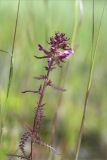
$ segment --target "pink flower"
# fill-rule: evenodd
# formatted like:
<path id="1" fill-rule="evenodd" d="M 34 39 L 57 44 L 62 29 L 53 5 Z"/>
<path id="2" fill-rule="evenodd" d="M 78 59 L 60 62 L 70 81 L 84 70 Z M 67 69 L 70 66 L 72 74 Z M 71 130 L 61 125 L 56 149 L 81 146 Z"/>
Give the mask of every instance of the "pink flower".
<path id="1" fill-rule="evenodd" d="M 66 58 L 70 55 L 74 54 L 74 50 L 70 49 L 68 50 L 63 51 L 65 52 L 60 52 L 58 53 L 58 57 L 61 59 L 65 59 Z"/>

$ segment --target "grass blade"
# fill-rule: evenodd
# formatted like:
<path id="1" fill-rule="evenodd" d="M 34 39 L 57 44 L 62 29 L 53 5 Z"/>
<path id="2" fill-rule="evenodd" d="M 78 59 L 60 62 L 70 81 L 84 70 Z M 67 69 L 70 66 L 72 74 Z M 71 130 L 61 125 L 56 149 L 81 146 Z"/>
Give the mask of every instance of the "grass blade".
<path id="1" fill-rule="evenodd" d="M 10 65 L 9 74 L 9 78 L 7 87 L 6 100 L 8 98 L 10 87 L 13 73 L 13 59 L 14 49 L 16 37 L 17 26 L 18 22 L 19 11 L 20 5 L 20 0 L 18 1 L 18 5 L 17 11 L 16 20 L 15 27 L 13 39 L 12 49 L 12 53 L 10 61 Z"/>
<path id="2" fill-rule="evenodd" d="M 11 82 L 13 71 L 13 58 L 14 48 L 16 35 L 17 27 L 18 20 L 19 10 L 20 4 L 20 0 L 18 2 L 18 6 L 16 19 L 15 28 L 13 40 L 12 48 L 12 52 L 10 61 L 9 76 L 8 82 L 6 95 L 6 99 L 4 105 L 5 106 L 6 101 L 8 97 L 10 88 Z M 2 105 L 1 103 L 0 110 L 0 116 L 1 114 L 0 118 L 1 116 L 0 123 L 0 143 L 2 144 L 3 131 L 4 121 L 5 117 L 3 120 L 2 106 Z M 1 52 L 9 53 L 7 51 L 3 50 L 0 49 Z"/>
<path id="3" fill-rule="evenodd" d="M 94 50 L 93 48 L 93 44 L 92 44 L 91 53 L 91 63 L 90 68 L 88 81 L 86 93 L 85 98 L 83 110 L 82 119 L 79 133 L 79 137 L 78 139 L 76 151 L 75 160 L 78 160 L 79 153 L 81 144 L 82 137 L 83 135 L 84 125 L 86 114 L 87 104 L 90 91 L 92 80 L 92 75 L 94 67 L 96 54 L 97 44 L 98 46 L 99 36 L 100 34 L 102 21 L 105 7 L 105 2 L 104 5 L 100 21 L 98 34 Z M 92 43 L 94 42 L 94 14 L 93 16 L 93 20 L 92 29 L 93 27 L 92 31 L 93 29 L 92 34 Z M 93 15 L 94 13 L 94 0 L 93 1 Z"/>

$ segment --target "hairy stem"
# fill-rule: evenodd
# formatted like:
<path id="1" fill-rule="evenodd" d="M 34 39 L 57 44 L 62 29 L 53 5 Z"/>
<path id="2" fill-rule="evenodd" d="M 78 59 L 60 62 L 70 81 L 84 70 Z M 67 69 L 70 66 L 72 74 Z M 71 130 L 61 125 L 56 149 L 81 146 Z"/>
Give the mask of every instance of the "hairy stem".
<path id="1" fill-rule="evenodd" d="M 31 157 L 31 160 L 33 160 L 33 147 L 34 139 L 33 138 L 35 133 L 38 134 L 38 131 L 36 131 L 36 124 L 38 123 L 36 123 L 39 112 L 39 107 L 41 107 L 43 98 L 44 96 L 45 90 L 47 86 L 47 82 L 45 80 L 44 82 L 41 88 L 42 88 L 41 91 L 41 92 L 38 103 L 36 112 L 35 113 L 33 127 L 32 137 L 31 144 L 31 155 L 30 153 Z M 47 73 L 48 74 L 46 75 L 48 80 L 49 76 L 53 62 L 52 60 L 51 62 L 48 69 Z"/>

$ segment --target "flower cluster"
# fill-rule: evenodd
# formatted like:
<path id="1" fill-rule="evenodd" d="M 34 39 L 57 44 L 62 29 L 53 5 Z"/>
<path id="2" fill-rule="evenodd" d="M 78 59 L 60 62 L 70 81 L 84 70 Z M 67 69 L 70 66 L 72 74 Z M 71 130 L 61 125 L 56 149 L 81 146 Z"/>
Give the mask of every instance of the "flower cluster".
<path id="1" fill-rule="evenodd" d="M 48 42 L 49 46 L 50 44 L 49 51 L 45 49 L 42 45 L 39 44 L 38 46 L 40 51 L 44 52 L 45 55 L 47 55 L 43 58 L 48 58 L 48 62 L 49 64 L 52 60 L 56 62 L 56 64 L 60 64 L 61 61 L 62 63 L 64 59 L 68 57 L 68 56 L 73 54 L 74 52 L 74 50 L 70 48 L 70 44 L 68 43 L 69 39 L 69 38 L 66 37 L 64 33 L 59 33 L 59 32 L 55 34 L 55 36 L 50 38 L 50 42 Z"/>

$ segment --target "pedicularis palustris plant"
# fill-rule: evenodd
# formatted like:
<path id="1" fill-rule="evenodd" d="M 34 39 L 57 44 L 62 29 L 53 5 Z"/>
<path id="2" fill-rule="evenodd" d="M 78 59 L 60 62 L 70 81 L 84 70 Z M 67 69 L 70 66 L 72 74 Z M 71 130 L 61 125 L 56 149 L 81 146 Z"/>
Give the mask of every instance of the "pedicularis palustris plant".
<path id="1" fill-rule="evenodd" d="M 54 89 L 61 91 L 65 91 L 64 89 L 60 88 L 53 84 L 52 80 L 49 77 L 51 71 L 59 66 L 60 67 L 61 65 L 68 56 L 73 54 L 74 52 L 70 47 L 69 40 L 65 35 L 64 33 L 56 33 L 55 36 L 50 38 L 50 42 L 48 42 L 49 46 L 49 48 L 48 50 L 43 47 L 43 46 L 39 44 L 38 47 L 39 51 L 43 52 L 44 55 L 41 57 L 34 56 L 38 59 L 47 59 L 47 66 L 45 67 L 46 71 L 47 72 L 43 75 L 38 76 L 40 77 L 35 77 L 35 79 L 43 81 L 43 83 L 42 83 L 37 91 L 30 91 L 32 90 L 23 91 L 23 93 L 30 92 L 38 93 L 39 94 L 39 98 L 37 104 L 36 110 L 35 112 L 33 125 L 26 133 L 25 132 L 21 138 L 20 142 L 19 147 L 22 153 L 22 155 L 17 155 L 17 157 L 26 159 L 31 160 L 33 160 L 34 145 L 37 144 L 44 146 L 50 149 L 51 150 L 55 151 L 55 150 L 52 146 L 47 144 L 43 142 L 39 133 L 41 127 L 42 119 L 44 116 L 44 108 L 45 104 L 43 103 L 43 99 L 46 89 L 46 88 L 51 87 Z M 30 141 L 30 152 L 28 156 L 28 154 L 25 146 L 27 145 L 26 143 L 29 139 Z"/>

